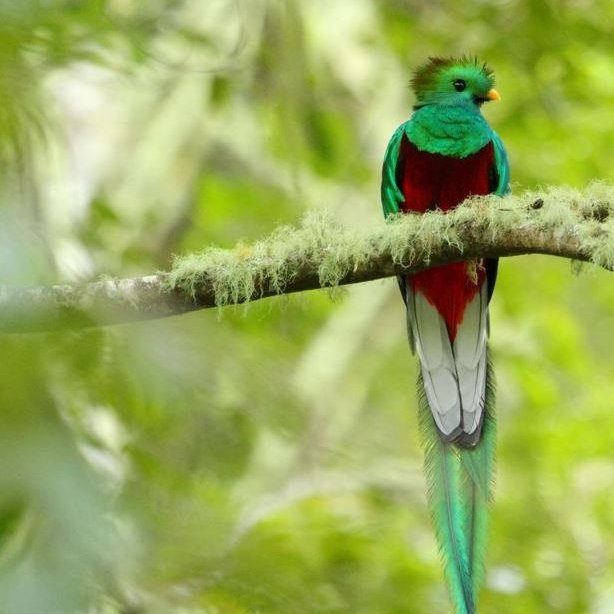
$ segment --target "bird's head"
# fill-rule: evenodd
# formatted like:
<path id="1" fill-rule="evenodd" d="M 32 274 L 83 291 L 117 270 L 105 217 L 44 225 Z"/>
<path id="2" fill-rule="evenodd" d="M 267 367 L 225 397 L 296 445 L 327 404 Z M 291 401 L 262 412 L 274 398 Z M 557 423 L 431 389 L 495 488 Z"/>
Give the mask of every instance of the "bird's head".
<path id="1" fill-rule="evenodd" d="M 478 107 L 485 102 L 501 99 L 499 93 L 493 88 L 494 82 L 494 73 L 486 64 L 479 63 L 476 58 L 463 57 L 459 58 L 432 57 L 416 70 L 410 83 L 417 99 L 417 107 L 431 104 L 444 105 L 473 105 Z"/>

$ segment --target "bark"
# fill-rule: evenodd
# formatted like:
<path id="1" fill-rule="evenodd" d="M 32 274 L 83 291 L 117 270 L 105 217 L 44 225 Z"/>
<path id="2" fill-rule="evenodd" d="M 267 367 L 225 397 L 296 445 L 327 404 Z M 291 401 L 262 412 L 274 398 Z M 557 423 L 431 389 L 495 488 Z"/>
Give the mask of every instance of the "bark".
<path id="1" fill-rule="evenodd" d="M 487 197 L 468 202 L 449 214 L 431 213 L 421 216 L 408 216 L 388 224 L 380 224 L 360 231 L 331 225 L 330 220 L 306 230 L 277 233 L 260 246 L 204 252 L 188 265 L 182 260 L 172 271 L 136 278 L 98 281 L 81 284 L 28 288 L 0 287 L 0 331 L 18 333 L 99 326 L 168 317 L 206 308 L 336 285 L 344 285 L 415 272 L 452 261 L 491 257 L 503 257 L 527 254 L 544 254 L 597 264 L 609 270 L 614 269 L 614 188 L 600 185 L 582 193 L 556 187 L 544 192 L 504 198 Z M 241 280 L 238 291 L 233 266 Z"/>

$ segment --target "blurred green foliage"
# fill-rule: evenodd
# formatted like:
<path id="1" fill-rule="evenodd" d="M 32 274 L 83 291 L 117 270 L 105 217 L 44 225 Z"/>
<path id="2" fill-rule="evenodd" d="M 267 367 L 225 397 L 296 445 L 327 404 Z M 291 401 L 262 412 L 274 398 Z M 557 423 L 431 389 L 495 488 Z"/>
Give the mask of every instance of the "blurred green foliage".
<path id="1" fill-rule="evenodd" d="M 239 308 L 87 332 L 4 337 L 0 346 L 0 611 L 9 614 L 73 613 L 395 613 L 447 612 L 449 607 L 425 502 L 415 411 L 415 365 L 406 344 L 401 301 L 389 279 L 336 293 L 312 292 Z M 0 1 L 0 275 L 3 282 L 23 284 L 145 273 L 169 265 L 171 254 L 254 239 L 318 206 L 329 208 L 345 223 L 368 224 L 379 218 L 378 173 L 387 138 L 410 111 L 409 71 L 430 54 L 476 53 L 495 68 L 503 101 L 485 112 L 506 143 L 512 160 L 514 189 L 564 183 L 581 186 L 593 179 L 613 180 L 612 127 L 614 64 L 610 0 L 499 0 L 495 1 L 335 0 L 171 0 L 19 1 Z M 614 394 L 614 285 L 610 274 L 585 267 L 578 276 L 567 262 L 534 256 L 503 261 L 492 311 L 492 342 L 498 382 L 499 466 L 482 612 L 614 612 L 614 430 L 610 426 Z"/>

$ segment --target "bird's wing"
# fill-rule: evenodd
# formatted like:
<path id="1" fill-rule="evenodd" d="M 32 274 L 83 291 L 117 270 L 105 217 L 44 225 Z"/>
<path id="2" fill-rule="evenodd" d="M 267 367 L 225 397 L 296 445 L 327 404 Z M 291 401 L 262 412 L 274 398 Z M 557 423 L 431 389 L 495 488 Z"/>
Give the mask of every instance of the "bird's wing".
<path id="1" fill-rule="evenodd" d="M 405 122 L 397 128 L 389 142 L 385 153 L 382 171 L 381 199 L 384 215 L 387 218 L 400 212 L 400 203 L 404 202 L 405 198 L 397 182 L 397 172 L 401 142 L 407 126 L 408 122 Z M 402 298 L 406 302 L 406 293 L 405 289 L 406 283 L 404 278 L 400 276 L 397 279 Z M 411 328 L 408 324 L 407 333 L 410 346 L 413 354 L 415 350 L 415 344 Z"/>
<path id="2" fill-rule="evenodd" d="M 506 195 L 511 191 L 510 184 L 510 172 L 508 159 L 505 147 L 501 139 L 495 131 L 492 131 L 491 139 L 494 147 L 495 159 L 495 168 L 497 180 L 492 190 L 495 194 L 502 196 Z"/>
<path id="3" fill-rule="evenodd" d="M 396 175 L 398 161 L 401 141 L 406 129 L 408 121 L 397 128 L 389 143 L 385 154 L 382 172 L 381 198 L 385 218 L 400 212 L 400 203 L 404 202 L 404 196 L 398 185 Z"/>

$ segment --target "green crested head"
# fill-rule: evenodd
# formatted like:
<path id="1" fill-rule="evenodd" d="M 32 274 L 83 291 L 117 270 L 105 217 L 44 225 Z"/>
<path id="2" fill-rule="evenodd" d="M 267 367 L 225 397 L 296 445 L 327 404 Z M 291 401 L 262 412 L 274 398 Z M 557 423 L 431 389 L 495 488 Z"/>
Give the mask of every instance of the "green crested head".
<path id="1" fill-rule="evenodd" d="M 411 85 L 417 98 L 417 106 L 434 104 L 452 106 L 461 105 L 465 106 L 470 105 L 478 107 L 486 101 L 499 100 L 501 96 L 493 89 L 494 81 L 494 73 L 486 64 L 480 64 L 476 58 L 464 57 L 452 58 L 432 57 L 424 64 L 416 70 L 411 81 Z"/>

